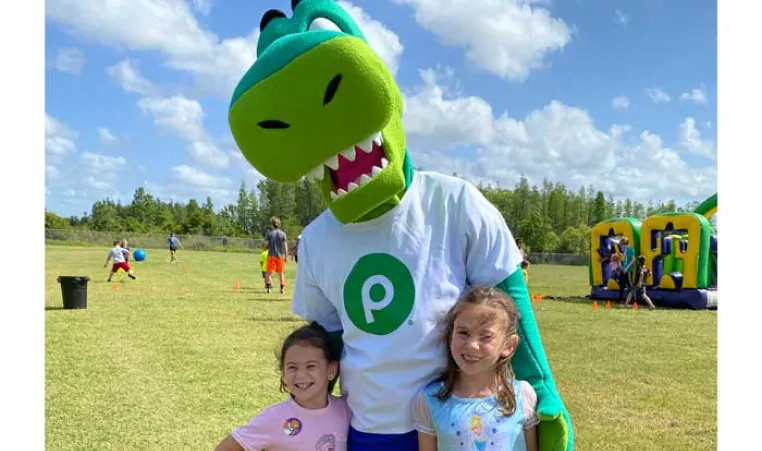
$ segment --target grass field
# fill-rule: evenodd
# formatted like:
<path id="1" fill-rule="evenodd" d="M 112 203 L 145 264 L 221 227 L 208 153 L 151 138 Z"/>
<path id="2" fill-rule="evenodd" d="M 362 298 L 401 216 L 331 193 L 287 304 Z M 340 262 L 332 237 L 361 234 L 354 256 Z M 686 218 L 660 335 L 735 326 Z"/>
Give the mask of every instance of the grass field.
<path id="1" fill-rule="evenodd" d="M 179 251 L 182 263 L 170 265 L 166 251 L 150 250 L 146 262 L 133 263 L 138 280 L 132 281 L 122 274 L 115 277 L 116 286 L 105 281 L 109 269 L 102 268 L 107 249 L 48 246 L 46 260 L 46 437 L 48 450 L 211 450 L 230 429 L 249 420 L 261 408 L 284 398 L 278 391 L 275 352 L 282 337 L 301 322 L 289 312 L 289 295 L 264 294 L 256 255 Z M 592 310 L 588 302 L 547 301 L 536 302 L 536 315 L 557 383 L 574 420 L 578 450 L 716 450 L 717 312 L 700 311 Z M 530 270 L 530 290 L 534 293 L 571 297 L 588 294 L 586 267 L 534 266 Z M 61 291 L 55 278 L 60 275 L 89 275 L 88 310 L 62 310 Z M 293 282 L 294 263 L 287 265 L 289 281 Z M 233 288 L 237 278 L 241 289 Z"/>

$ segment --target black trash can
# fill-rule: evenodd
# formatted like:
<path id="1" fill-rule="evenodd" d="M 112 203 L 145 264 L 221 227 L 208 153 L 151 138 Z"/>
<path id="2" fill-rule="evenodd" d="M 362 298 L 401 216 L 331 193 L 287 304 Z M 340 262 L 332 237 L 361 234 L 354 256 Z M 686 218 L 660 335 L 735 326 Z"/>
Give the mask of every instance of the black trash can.
<path id="1" fill-rule="evenodd" d="M 90 279 L 86 276 L 59 276 L 58 281 L 61 285 L 64 309 L 87 309 L 87 284 Z"/>

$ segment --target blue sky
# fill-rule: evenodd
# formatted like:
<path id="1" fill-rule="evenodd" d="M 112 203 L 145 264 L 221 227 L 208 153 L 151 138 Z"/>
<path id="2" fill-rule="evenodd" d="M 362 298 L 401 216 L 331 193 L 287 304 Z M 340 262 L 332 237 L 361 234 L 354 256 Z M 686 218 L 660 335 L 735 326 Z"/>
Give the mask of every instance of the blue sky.
<path id="1" fill-rule="evenodd" d="M 470 180 L 513 185 L 522 173 L 538 184 L 545 177 L 574 189 L 592 183 L 615 198 L 701 200 L 716 191 L 717 2 L 702 0 L 520 1 L 358 0 L 340 3 L 358 19 L 373 47 L 395 73 L 406 100 L 405 124 L 413 160 L 424 168 L 449 173 L 456 171 Z M 161 198 L 183 200 L 211 196 L 217 207 L 234 200 L 241 180 L 252 186 L 261 178 L 240 156 L 227 129 L 227 107 L 235 82 L 255 59 L 257 29 L 262 12 L 270 8 L 290 9 L 287 0 L 133 0 L 117 7 L 106 1 L 47 0 L 46 21 L 46 208 L 63 215 L 81 215 L 95 200 L 110 197 L 129 202 L 136 187 L 142 186 Z"/>

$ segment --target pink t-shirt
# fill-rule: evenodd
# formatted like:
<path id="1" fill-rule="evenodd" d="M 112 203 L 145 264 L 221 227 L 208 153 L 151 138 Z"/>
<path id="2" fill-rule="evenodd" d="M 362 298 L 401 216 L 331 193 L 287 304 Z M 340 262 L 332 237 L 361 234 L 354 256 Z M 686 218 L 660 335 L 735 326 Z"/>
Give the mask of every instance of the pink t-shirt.
<path id="1" fill-rule="evenodd" d="M 348 431 L 351 417 L 351 412 L 344 398 L 339 398 L 330 395 L 328 406 L 322 409 L 307 409 L 299 405 L 290 397 L 285 401 L 266 408 L 254 417 L 249 423 L 234 430 L 231 435 L 246 451 L 270 450 L 277 451 L 301 451 L 305 450 L 326 451 L 346 451 Z"/>

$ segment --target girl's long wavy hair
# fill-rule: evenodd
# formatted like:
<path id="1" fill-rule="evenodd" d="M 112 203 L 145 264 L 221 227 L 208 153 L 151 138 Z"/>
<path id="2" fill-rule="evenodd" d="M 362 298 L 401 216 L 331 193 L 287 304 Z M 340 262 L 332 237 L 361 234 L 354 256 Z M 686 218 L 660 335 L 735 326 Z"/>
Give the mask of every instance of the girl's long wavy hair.
<path id="1" fill-rule="evenodd" d="M 496 317 L 502 322 L 503 330 L 503 339 L 507 340 L 509 336 L 517 333 L 519 316 L 517 308 L 512 298 L 500 289 L 489 287 L 476 287 L 468 290 L 462 295 L 448 314 L 446 321 L 445 337 L 447 350 L 447 366 L 445 372 L 439 380 L 444 382 L 442 389 L 437 393 L 437 398 L 441 400 L 447 400 L 451 395 L 460 374 L 460 370 L 452 355 L 451 344 L 455 321 L 459 314 L 467 308 L 474 306 L 484 306 L 496 310 Z M 496 397 L 501 410 L 506 415 L 511 415 L 515 412 L 517 402 L 513 387 L 514 375 L 511 364 L 512 355 L 505 357 L 500 357 L 494 367 L 494 371 L 497 384 Z"/>

